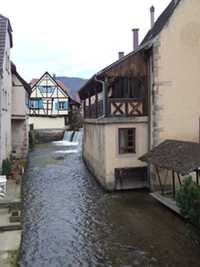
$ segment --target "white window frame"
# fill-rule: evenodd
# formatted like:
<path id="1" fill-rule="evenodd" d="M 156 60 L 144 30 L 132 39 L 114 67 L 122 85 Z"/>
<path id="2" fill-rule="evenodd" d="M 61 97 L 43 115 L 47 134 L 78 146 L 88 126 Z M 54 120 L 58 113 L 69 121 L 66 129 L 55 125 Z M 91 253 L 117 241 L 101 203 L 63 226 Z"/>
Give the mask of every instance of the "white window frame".
<path id="1" fill-rule="evenodd" d="M 30 108 L 39 108 L 39 101 L 37 100 L 31 100 L 30 106 L 32 107 Z"/>
<path id="2" fill-rule="evenodd" d="M 65 102 L 59 102 L 59 110 L 65 110 Z"/>

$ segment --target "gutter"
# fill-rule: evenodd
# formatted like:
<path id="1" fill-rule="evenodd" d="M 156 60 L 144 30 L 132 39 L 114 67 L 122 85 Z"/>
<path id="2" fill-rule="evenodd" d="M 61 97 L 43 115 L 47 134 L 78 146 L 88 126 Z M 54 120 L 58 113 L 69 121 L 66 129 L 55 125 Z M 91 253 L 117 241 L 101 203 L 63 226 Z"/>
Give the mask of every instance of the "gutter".
<path id="1" fill-rule="evenodd" d="M 1 79 L 1 89 L 0 94 L 1 98 L 0 109 L 0 127 L 1 125 L 0 129 L 1 127 L 0 131 L 0 165 L 1 163 L 2 161 L 2 114 L 3 98 L 3 93 L 2 95 L 3 89 L 3 70 L 1 67 L 0 71 Z M 0 166 L 0 170 L 1 169 L 1 165 Z"/>
<path id="2" fill-rule="evenodd" d="M 103 115 L 100 117 L 96 119 L 98 120 L 103 119 L 105 116 L 105 82 L 96 78 L 96 74 L 94 77 L 95 82 L 96 81 L 102 83 L 103 93 Z"/>

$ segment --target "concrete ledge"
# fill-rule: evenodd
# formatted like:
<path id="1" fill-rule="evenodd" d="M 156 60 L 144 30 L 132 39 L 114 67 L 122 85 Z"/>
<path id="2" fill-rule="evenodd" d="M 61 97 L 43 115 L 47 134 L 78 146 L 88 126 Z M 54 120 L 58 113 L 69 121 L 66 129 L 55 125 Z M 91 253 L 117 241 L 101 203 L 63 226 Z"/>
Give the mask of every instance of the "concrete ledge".
<path id="1" fill-rule="evenodd" d="M 154 192 L 156 193 L 149 193 L 151 196 L 166 206 L 172 210 L 180 215 L 181 215 L 179 211 L 179 209 L 176 205 L 176 201 L 170 198 L 165 197 L 160 194 L 159 192 Z"/>
<path id="2" fill-rule="evenodd" d="M 103 118 L 99 120 L 98 119 L 86 118 L 84 119 L 84 123 L 95 124 L 108 124 L 125 123 L 133 123 L 138 122 L 136 123 L 144 122 L 148 122 L 148 116 L 126 116 L 128 117 L 124 116 L 113 117 Z"/>

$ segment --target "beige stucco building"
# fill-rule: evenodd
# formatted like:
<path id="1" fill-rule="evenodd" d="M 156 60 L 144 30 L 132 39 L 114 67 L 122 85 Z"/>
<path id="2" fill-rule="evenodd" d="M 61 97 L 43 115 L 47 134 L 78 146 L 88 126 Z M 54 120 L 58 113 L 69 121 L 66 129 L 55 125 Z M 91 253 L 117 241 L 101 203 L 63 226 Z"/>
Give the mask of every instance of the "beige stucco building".
<path id="1" fill-rule="evenodd" d="M 31 88 L 18 73 L 15 65 L 11 62 L 10 57 L 10 50 L 13 46 L 12 37 L 12 30 L 11 25 L 9 19 L 0 14 L 0 37 L 1 41 L 0 46 L 0 164 L 2 160 L 10 157 L 12 151 L 16 152 L 14 153 L 15 157 L 26 157 L 28 153 L 28 126 L 27 128 L 28 120 L 28 97 L 29 97 Z"/>
<path id="2" fill-rule="evenodd" d="M 169 139 L 199 142 L 199 103 L 200 97 L 198 87 L 198 80 L 200 72 L 200 33 L 199 20 L 200 0 L 172 0 L 154 24 L 154 7 L 150 8 L 151 28 L 139 46 L 135 43 L 134 51 L 118 60 L 96 74 L 79 90 L 79 95 L 84 104 L 84 160 L 101 184 L 107 189 L 134 188 L 138 187 L 138 182 L 136 176 L 140 176 L 141 171 L 135 176 L 134 171 L 140 170 L 148 177 L 139 182 L 140 186 L 149 186 L 153 190 L 158 190 L 159 182 L 153 166 L 148 166 L 145 162 L 141 162 L 138 158 L 165 140 Z M 103 102 L 98 100 L 98 95 L 102 91 L 104 96 Z M 136 41 L 138 29 L 132 30 Z M 91 100 L 92 95 L 96 97 L 96 102 L 92 105 Z M 165 171 L 161 169 L 161 179 L 165 178 Z M 171 185 L 171 178 L 167 178 L 166 184 Z M 128 134 L 129 129 L 133 132 L 130 138 Z M 143 166 L 148 169 L 144 172 Z"/>
<path id="3" fill-rule="evenodd" d="M 22 77 L 19 74 L 16 69 L 16 67 L 12 62 L 11 66 L 12 76 L 12 99 L 11 106 L 12 138 L 12 151 L 15 151 L 14 156 L 20 158 L 26 158 L 28 154 L 29 144 L 29 138 L 28 131 L 29 133 L 28 118 L 28 102 L 31 91 L 31 89 L 30 85 L 26 83 Z"/>

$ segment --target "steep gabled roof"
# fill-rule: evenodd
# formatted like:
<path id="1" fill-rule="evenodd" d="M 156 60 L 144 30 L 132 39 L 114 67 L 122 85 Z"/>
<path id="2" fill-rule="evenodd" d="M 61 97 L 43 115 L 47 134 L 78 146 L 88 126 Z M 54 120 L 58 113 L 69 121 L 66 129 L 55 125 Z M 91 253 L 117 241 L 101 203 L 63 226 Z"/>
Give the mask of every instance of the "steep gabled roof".
<path id="1" fill-rule="evenodd" d="M 158 18 L 155 23 L 154 25 L 148 32 L 144 38 L 140 45 L 144 44 L 148 41 L 156 37 L 161 31 L 167 23 L 168 22 L 170 18 L 177 6 L 180 2 L 182 0 L 172 0 L 167 7 Z"/>
<path id="2" fill-rule="evenodd" d="M 152 29 L 150 29 L 143 40 L 137 48 L 128 54 L 109 65 L 95 74 L 80 88 L 78 92 L 80 97 L 82 100 L 84 99 L 85 91 L 87 91 L 87 88 L 92 87 L 92 84 L 96 83 L 95 82 L 95 77 L 99 77 L 103 74 L 110 69 L 115 66 L 138 53 L 150 48 L 154 39 L 160 32 L 166 24 L 170 18 L 178 4 L 179 4 L 181 0 L 172 0 L 165 10 L 163 12 L 156 21 Z"/>
<path id="3" fill-rule="evenodd" d="M 12 30 L 9 19 L 4 16 L 0 14 L 0 71 L 3 67 L 4 57 L 6 41 L 6 34 L 7 30 L 8 30 L 10 37 L 10 47 L 14 46 L 13 45 L 12 40 Z"/>
<path id="4" fill-rule="evenodd" d="M 31 91 L 31 86 L 21 77 L 17 71 L 16 67 L 12 61 L 11 64 L 11 70 L 13 75 L 14 73 L 21 82 L 28 93 L 30 97 Z"/>
<path id="5" fill-rule="evenodd" d="M 60 86 L 60 88 L 61 86 L 63 90 L 66 91 L 69 96 L 70 96 L 70 91 L 60 80 L 56 80 L 56 81 Z"/>
<path id="6" fill-rule="evenodd" d="M 47 75 L 62 89 L 62 91 L 70 97 L 70 91 L 61 81 L 57 80 L 56 80 L 46 71 L 42 76 L 40 79 L 34 78 L 32 79 L 30 83 L 32 88 L 43 79 L 44 76 Z"/>
<path id="7" fill-rule="evenodd" d="M 33 87 L 36 83 L 38 80 L 37 78 L 32 78 L 32 80 L 30 82 L 30 86 Z"/>

